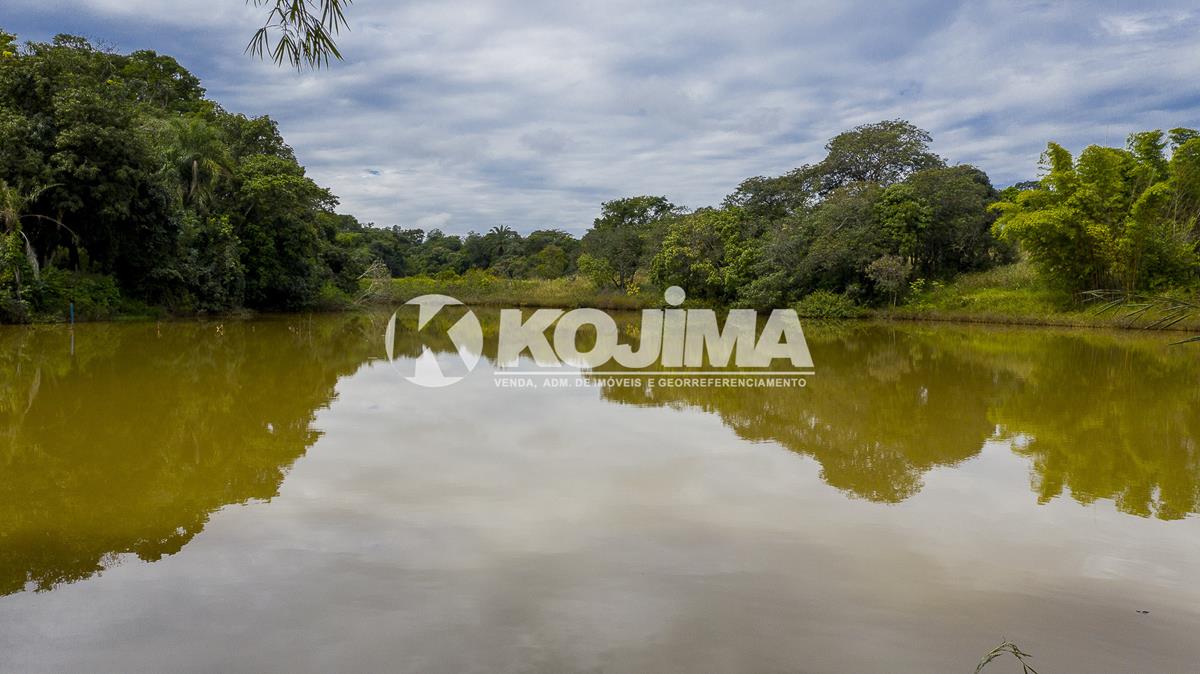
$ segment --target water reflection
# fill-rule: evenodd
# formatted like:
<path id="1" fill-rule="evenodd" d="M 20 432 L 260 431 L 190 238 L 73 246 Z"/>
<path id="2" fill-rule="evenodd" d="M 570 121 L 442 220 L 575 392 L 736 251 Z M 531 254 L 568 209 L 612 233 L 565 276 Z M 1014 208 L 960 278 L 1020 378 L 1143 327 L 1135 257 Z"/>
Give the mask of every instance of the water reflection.
<path id="1" fill-rule="evenodd" d="M 777 442 L 793 451 L 812 456 L 822 465 L 824 481 L 854 496 L 882 502 L 898 502 L 920 491 L 922 475 L 935 466 L 952 465 L 977 455 L 987 439 L 1007 440 L 1015 452 L 1031 459 L 1031 485 L 1042 503 L 1065 493 L 1083 503 L 1112 498 L 1122 512 L 1172 521 L 1200 511 L 1200 388 L 1200 357 L 1188 348 L 1170 347 L 1161 335 L 949 326 L 852 325 L 810 328 L 808 336 L 819 371 L 805 390 L 702 388 L 607 388 L 604 399 L 627 404 L 690 406 L 719 414 L 726 424 L 747 440 Z"/>
<path id="2" fill-rule="evenodd" d="M 0 371 L 7 372 L 0 387 L 0 595 L 22 590 L 28 583 L 41 590 L 96 574 L 125 553 L 150 561 L 177 552 L 204 527 L 210 513 L 225 505 L 274 496 L 288 468 L 318 437 L 311 425 L 315 410 L 330 403 L 338 377 L 352 373 L 373 353 L 369 318 L 348 316 L 339 318 L 272 320 L 218 324 L 188 323 L 78 326 L 73 355 L 68 333 L 61 327 L 13 328 L 0 331 Z"/>
<path id="3" fill-rule="evenodd" d="M 1077 500 L 1086 504 L 1097 499 L 1114 499 L 1121 512 L 1173 521 L 1200 511 L 1200 386 L 1200 353 L 1185 346 L 1164 347 L 1162 338 L 1051 334 L 1034 332 L 1013 340 L 975 338 L 996 368 L 1020 373 L 1020 387 L 992 402 L 991 414 L 1017 452 L 1032 459 L 1033 488 L 1043 503 L 1067 491 Z"/>
<path id="4" fill-rule="evenodd" d="M 806 389 L 703 387 L 604 386 L 602 399 L 621 404 L 696 408 L 717 415 L 743 439 L 776 443 L 819 461 L 825 482 L 855 497 L 894 504 L 920 491 L 922 475 L 937 466 L 951 466 L 978 455 L 986 440 L 1006 440 L 1016 453 L 1031 458 L 1032 487 L 1042 503 L 1067 492 L 1080 503 L 1111 498 L 1122 512 L 1172 521 L 1200 511 L 1200 355 L 1192 348 L 1170 346 L 1167 336 L 1151 333 L 914 324 L 811 324 L 806 333 L 819 370 Z M 453 351 L 453 345 L 442 336 L 458 315 L 451 314 L 431 330 L 426 344 L 438 351 Z M 497 318 L 495 312 L 481 311 L 487 358 L 495 360 Z M 618 321 L 625 343 L 638 341 L 638 315 L 629 313 Z M 415 357 L 421 348 L 411 340 L 402 348 Z M 588 333 L 580 334 L 581 348 L 587 348 Z"/>
<path id="5" fill-rule="evenodd" d="M 63 327 L 4 329 L 0 335 L 0 445 L 0 596 L 31 586 L 44 590 L 95 574 L 129 553 L 148 561 L 177 552 L 204 527 L 210 514 L 222 506 L 275 496 L 288 469 L 319 437 L 312 424 L 316 410 L 331 404 L 336 382 L 382 354 L 382 316 L 344 315 L 231 322 L 79 326 L 74 354 Z M 1111 498 L 1122 512 L 1171 521 L 1200 511 L 1200 416 L 1200 361 L 1193 349 L 1167 347 L 1162 336 L 944 326 L 851 324 L 807 329 L 817 371 L 806 389 L 605 387 L 600 399 L 622 405 L 687 407 L 714 414 L 746 441 L 775 443 L 818 461 L 824 482 L 858 499 L 895 504 L 920 492 L 924 475 L 937 466 L 953 466 L 977 455 L 987 440 L 1008 442 L 1013 451 L 1030 459 L 1032 489 L 1041 503 L 1067 493 L 1081 503 Z M 497 314 L 481 310 L 487 360 L 495 362 Z M 403 330 L 396 352 L 410 359 L 420 354 L 422 342 Z M 435 323 L 423 343 L 439 353 L 454 347 Z M 625 316 L 621 325 L 627 339 L 637 339 L 636 316 Z M 450 326 L 458 317 L 449 311 L 436 319 Z"/>
<path id="6" fill-rule="evenodd" d="M 923 474 L 936 465 L 951 465 L 976 455 L 993 430 L 986 393 L 995 386 L 1004 386 L 1012 377 L 995 378 L 995 373 L 982 365 L 944 352 L 937 344 L 897 331 L 874 329 L 810 329 L 808 338 L 818 370 L 805 389 L 653 387 L 605 389 L 603 398 L 624 404 L 691 406 L 718 414 L 729 427 L 748 440 L 776 442 L 793 451 L 812 456 L 821 464 L 824 481 L 852 495 L 875 501 L 898 502 L 918 492 Z"/>

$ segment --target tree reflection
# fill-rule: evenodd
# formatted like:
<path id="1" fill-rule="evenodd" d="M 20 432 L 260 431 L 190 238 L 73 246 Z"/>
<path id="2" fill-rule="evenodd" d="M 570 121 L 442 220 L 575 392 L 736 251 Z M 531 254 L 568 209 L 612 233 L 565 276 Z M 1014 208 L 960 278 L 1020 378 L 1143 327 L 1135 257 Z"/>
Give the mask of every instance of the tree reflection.
<path id="1" fill-rule="evenodd" d="M 993 415 L 1007 436 L 1014 439 L 1014 450 L 1033 461 L 1033 486 L 1041 503 L 1067 492 L 1082 503 L 1111 498 L 1123 512 L 1172 520 L 1200 511 L 1200 390 L 1197 386 L 1200 372 L 1195 354 L 1187 348 L 1164 346 L 1168 340 L 1161 338 L 1038 334 L 1027 335 L 1007 357 L 1032 364 L 1016 391 L 995 403 Z"/>
<path id="2" fill-rule="evenodd" d="M 749 440 L 774 442 L 819 461 L 825 482 L 852 495 L 879 502 L 898 502 L 920 491 L 922 475 L 935 466 L 951 465 L 977 455 L 987 439 L 1008 441 L 1016 453 L 1031 459 L 1031 481 L 1040 503 L 1068 492 L 1081 503 L 1110 498 L 1123 513 L 1177 520 L 1200 510 L 1200 364 L 1191 351 L 1167 346 L 1168 340 L 1156 334 L 918 325 L 855 325 L 847 327 L 810 329 L 808 337 L 819 370 L 806 389 L 667 388 L 606 388 L 604 399 L 625 404 L 687 406 L 718 414 L 738 435 Z"/>
<path id="3" fill-rule="evenodd" d="M 30 583 L 41 590 L 89 576 L 128 553 L 150 561 L 176 552 L 203 528 L 210 513 L 224 505 L 274 497 L 288 468 L 319 436 L 312 426 L 315 411 L 331 402 L 338 377 L 352 372 L 379 348 L 367 316 L 344 316 L 215 324 L 189 323 L 79 326 L 72 355 L 68 332 L 62 328 L 15 329 L 0 333 L 0 369 L 15 374 L 0 385 L 0 595 L 19 591 Z"/>
<path id="4" fill-rule="evenodd" d="M 922 475 L 934 466 L 954 464 L 975 455 L 994 428 L 988 417 L 988 399 L 978 395 L 998 385 L 990 368 L 956 356 L 951 350 L 908 331 L 852 328 L 809 330 L 808 338 L 818 369 L 805 389 L 656 387 L 652 388 L 605 388 L 603 398 L 624 404 L 690 406 L 718 414 L 739 436 L 752 441 L 772 441 L 819 461 L 825 482 L 851 495 L 881 502 L 899 502 L 920 490 Z"/>
<path id="5" fill-rule="evenodd" d="M 151 561 L 180 550 L 221 506 L 274 497 L 289 467 L 317 440 L 314 413 L 334 399 L 336 381 L 382 353 L 383 316 L 346 315 L 233 322 L 79 326 L 74 345 L 62 326 L 0 330 L 0 474 L 0 596 L 30 586 L 43 589 L 96 574 L 127 553 Z M 1030 459 L 1032 487 L 1040 503 L 1066 494 L 1083 503 L 1110 498 L 1126 513 L 1174 520 L 1200 511 L 1200 362 L 1190 350 L 1169 347 L 1160 335 L 940 326 L 854 324 L 837 328 L 810 326 L 807 333 L 818 371 L 806 388 L 604 387 L 600 397 L 615 404 L 696 408 L 715 415 L 747 441 L 774 443 L 819 462 L 826 483 L 854 497 L 896 504 L 918 492 L 927 471 L 973 458 L 987 440 L 1008 441 L 1016 453 Z M 445 332 L 464 309 L 447 308 L 418 338 L 409 327 L 398 334 L 397 357 L 415 358 L 424 346 L 443 353 L 455 350 Z M 494 362 L 498 321 L 496 311 L 480 311 L 486 357 Z M 637 340 L 637 314 L 619 321 L 625 340 Z"/>

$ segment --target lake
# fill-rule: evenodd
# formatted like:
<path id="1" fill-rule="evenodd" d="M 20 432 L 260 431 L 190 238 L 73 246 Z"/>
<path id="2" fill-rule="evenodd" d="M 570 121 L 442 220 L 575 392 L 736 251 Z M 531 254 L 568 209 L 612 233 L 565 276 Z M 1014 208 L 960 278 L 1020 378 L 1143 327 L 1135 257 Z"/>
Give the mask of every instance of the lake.
<path id="1" fill-rule="evenodd" d="M 650 671 L 971 672 L 981 656 L 1007 637 L 1031 654 L 1039 672 L 1200 671 L 1200 346 L 1171 346 L 1165 333 L 866 323 L 804 326 L 817 371 L 802 388 L 621 386 L 581 375 L 587 386 L 497 386 L 493 316 L 481 309 L 486 357 L 462 381 L 443 388 L 420 388 L 402 377 L 422 348 L 403 334 L 394 362 L 384 355 L 385 314 L 269 316 L 248 320 L 0 328 L 0 671 L 167 671 L 646 672 Z M 433 344 L 439 362 L 455 367 L 453 347 Z M 1000 660 L 984 671 L 1019 672 L 1016 662 Z"/>

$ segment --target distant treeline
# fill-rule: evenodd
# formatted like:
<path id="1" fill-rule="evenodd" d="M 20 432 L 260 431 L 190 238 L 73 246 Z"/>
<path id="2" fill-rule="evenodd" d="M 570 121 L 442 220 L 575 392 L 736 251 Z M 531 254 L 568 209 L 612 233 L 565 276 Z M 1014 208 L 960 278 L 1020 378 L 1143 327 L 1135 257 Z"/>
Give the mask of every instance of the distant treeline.
<path id="1" fill-rule="evenodd" d="M 308 178 L 271 119 L 230 113 L 205 97 L 199 80 L 170 57 L 144 50 L 125 55 L 100 50 L 81 37 L 58 36 L 51 42 L 17 44 L 15 36 L 0 33 L 0 321 L 18 321 L 63 313 L 70 302 L 86 317 L 151 306 L 178 313 L 344 306 L 360 294 L 366 277 L 423 275 L 448 279 L 476 269 L 498 277 L 528 279 L 583 276 L 600 289 L 633 292 L 642 287 L 683 286 L 692 298 L 714 303 L 764 307 L 790 303 L 818 291 L 852 304 L 896 303 L 915 282 L 947 280 L 962 272 L 985 269 L 1028 255 L 1049 282 L 1074 291 L 1101 288 L 1146 290 L 1197 282 L 1196 220 L 1200 210 L 1200 139 L 1189 129 L 1134 134 L 1127 149 L 1090 147 L 1076 160 L 1054 143 L 1045 154 L 1044 179 L 997 191 L 984 172 L 969 165 L 951 165 L 930 151 L 930 134 L 901 119 L 860 126 L 830 140 L 823 159 L 780 176 L 745 179 L 719 206 L 688 210 L 660 196 L 637 196 L 607 202 L 581 240 L 554 228 L 522 235 L 505 224 L 464 236 L 396 227 L 377 227 L 336 211 L 337 197 Z"/>

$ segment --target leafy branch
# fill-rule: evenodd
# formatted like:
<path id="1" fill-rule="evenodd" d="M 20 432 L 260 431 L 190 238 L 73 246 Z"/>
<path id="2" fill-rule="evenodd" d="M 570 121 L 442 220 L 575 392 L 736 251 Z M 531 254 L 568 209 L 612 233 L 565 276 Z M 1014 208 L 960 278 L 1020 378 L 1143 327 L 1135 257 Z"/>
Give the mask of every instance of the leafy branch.
<path id="1" fill-rule="evenodd" d="M 246 0 L 256 7 L 271 5 L 264 25 L 256 31 L 245 50 L 262 59 L 267 55 L 279 66 L 286 62 L 299 71 L 306 67 L 317 69 L 328 65 L 330 56 L 342 61 L 342 56 L 336 45 L 334 38 L 342 28 L 350 29 L 342 10 L 354 0 Z"/>

